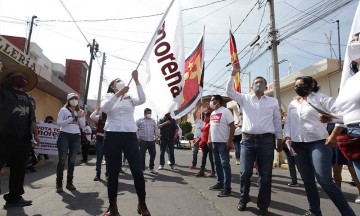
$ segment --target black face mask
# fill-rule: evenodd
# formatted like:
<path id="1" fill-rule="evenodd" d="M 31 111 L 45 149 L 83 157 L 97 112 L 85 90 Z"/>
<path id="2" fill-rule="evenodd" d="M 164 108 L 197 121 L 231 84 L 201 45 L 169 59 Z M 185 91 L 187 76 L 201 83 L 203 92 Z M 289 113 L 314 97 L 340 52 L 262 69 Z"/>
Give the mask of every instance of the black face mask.
<path id="1" fill-rule="evenodd" d="M 299 96 L 303 97 L 309 94 L 310 92 L 309 88 L 305 86 L 300 86 L 296 88 L 295 87 L 295 91 Z"/>
<path id="2" fill-rule="evenodd" d="M 359 71 L 359 67 L 357 62 L 353 61 L 351 61 L 350 66 L 350 68 L 353 73 L 354 74 L 355 74 Z"/>

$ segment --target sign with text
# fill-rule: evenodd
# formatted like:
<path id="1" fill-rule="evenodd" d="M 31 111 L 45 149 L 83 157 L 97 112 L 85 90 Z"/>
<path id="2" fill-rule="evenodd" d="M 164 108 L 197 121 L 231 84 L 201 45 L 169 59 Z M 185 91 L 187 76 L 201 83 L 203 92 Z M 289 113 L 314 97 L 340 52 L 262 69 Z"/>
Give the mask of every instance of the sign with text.
<path id="1" fill-rule="evenodd" d="M 40 142 L 35 148 L 35 152 L 39 154 L 59 155 L 58 154 L 57 145 L 57 141 L 60 130 L 58 126 L 53 124 L 44 123 L 42 122 L 43 123 L 38 123 L 37 126 Z"/>

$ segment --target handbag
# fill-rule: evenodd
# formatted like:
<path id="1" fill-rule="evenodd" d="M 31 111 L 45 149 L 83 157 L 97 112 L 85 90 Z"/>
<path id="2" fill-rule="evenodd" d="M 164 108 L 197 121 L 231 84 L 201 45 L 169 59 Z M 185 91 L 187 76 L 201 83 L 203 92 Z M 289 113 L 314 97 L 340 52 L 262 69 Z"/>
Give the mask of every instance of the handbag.
<path id="1" fill-rule="evenodd" d="M 350 136 L 346 134 L 342 134 L 337 137 L 337 143 L 340 150 L 343 154 L 348 160 L 355 161 L 360 160 L 360 137 L 356 137 Z"/>

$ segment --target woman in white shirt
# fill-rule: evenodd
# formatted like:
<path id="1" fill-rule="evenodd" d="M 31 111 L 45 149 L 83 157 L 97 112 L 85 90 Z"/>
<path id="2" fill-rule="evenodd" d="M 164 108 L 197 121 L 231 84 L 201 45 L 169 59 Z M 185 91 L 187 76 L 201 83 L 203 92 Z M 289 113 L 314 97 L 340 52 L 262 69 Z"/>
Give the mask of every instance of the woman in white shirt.
<path id="1" fill-rule="evenodd" d="M 80 109 L 78 104 L 79 98 L 78 94 L 72 93 L 67 94 L 67 101 L 63 108 L 59 111 L 57 120 L 57 124 L 60 128 L 60 133 L 57 141 L 58 155 L 59 157 L 57 167 L 56 190 L 57 193 L 63 192 L 62 183 L 63 177 L 63 173 L 66 160 L 68 159 L 67 180 L 66 188 L 69 190 L 76 190 L 73 184 L 73 177 L 76 155 L 77 157 L 77 152 L 80 146 L 80 128 L 85 127 L 84 111 Z"/>
<path id="2" fill-rule="evenodd" d="M 138 79 L 138 73 L 136 70 L 131 73 L 136 85 L 138 97 L 135 98 L 128 94 L 129 87 L 124 85 L 126 84 L 119 79 L 116 79 L 111 82 L 104 100 L 102 101 L 101 110 L 107 114 L 107 118 L 105 126 L 104 151 L 109 172 L 108 184 L 107 185 L 110 205 L 105 215 L 106 216 L 118 215 L 117 201 L 119 172 L 122 159 L 122 152 L 123 152 L 128 161 L 133 178 L 138 198 L 138 214 L 149 216 L 150 215 L 145 202 L 146 191 L 145 190 L 145 181 L 141 164 L 140 163 L 140 156 L 136 133 L 137 127 L 133 116 L 135 107 L 144 103 L 145 101 L 145 96 L 141 85 Z"/>
<path id="3" fill-rule="evenodd" d="M 295 90 L 298 96 L 291 101 L 288 108 L 288 113 L 284 129 L 285 142 L 296 151 L 295 161 L 304 184 L 309 204 L 309 212 L 306 212 L 305 215 L 322 215 L 320 207 L 320 199 L 319 194 L 315 180 L 315 176 L 321 186 L 341 213 L 343 216 L 355 216 L 355 214 L 344 197 L 340 189 L 337 187 L 332 178 L 332 152 L 331 148 L 325 145 L 325 140 L 329 137 L 326 128 L 326 124 L 320 122 L 318 118 L 318 111 L 313 108 L 315 107 L 328 112 L 332 112 L 331 111 L 334 100 L 324 94 L 312 92 L 312 87 L 313 79 L 308 76 L 303 77 L 299 77 L 295 79 Z"/>

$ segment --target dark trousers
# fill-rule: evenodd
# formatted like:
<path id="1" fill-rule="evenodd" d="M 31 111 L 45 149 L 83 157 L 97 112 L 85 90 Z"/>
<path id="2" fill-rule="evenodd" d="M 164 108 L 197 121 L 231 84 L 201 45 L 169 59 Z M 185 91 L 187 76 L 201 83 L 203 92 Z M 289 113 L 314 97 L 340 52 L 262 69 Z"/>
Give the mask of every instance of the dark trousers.
<path id="1" fill-rule="evenodd" d="M 204 170 L 205 170 L 207 155 L 209 155 L 209 160 L 211 165 L 211 169 L 214 173 L 215 172 L 214 163 L 213 157 L 212 148 L 210 148 L 206 143 L 203 148 L 203 153 L 202 158 L 201 169 Z"/>
<path id="2" fill-rule="evenodd" d="M 165 162 L 165 157 L 164 159 L 165 152 L 168 147 L 169 150 L 169 155 L 170 165 L 174 165 L 175 164 L 174 147 L 174 140 L 169 138 L 161 138 L 160 141 L 160 165 L 164 166 Z"/>
<path id="3" fill-rule="evenodd" d="M 81 143 L 82 159 L 83 162 L 87 162 L 88 158 L 90 143 L 91 142 L 86 142 L 88 143 Z"/>
<path id="4" fill-rule="evenodd" d="M 119 173 L 122 161 L 122 150 L 128 161 L 133 178 L 136 191 L 139 198 L 145 198 L 146 194 L 145 187 L 145 181 L 142 169 L 140 162 L 140 158 L 139 147 L 138 148 L 136 133 L 134 132 L 108 132 L 108 130 L 105 134 L 104 143 L 104 152 L 108 169 L 109 175 L 107 187 L 108 189 L 108 196 L 110 201 L 116 199 L 118 191 L 118 183 Z"/>
<path id="5" fill-rule="evenodd" d="M 154 169 L 154 162 L 156 154 L 155 141 L 146 141 L 142 140 L 139 142 L 140 152 L 140 163 L 141 165 L 143 170 L 145 170 L 145 165 L 146 151 L 148 150 L 150 156 L 149 165 L 149 169 Z"/>
<path id="6" fill-rule="evenodd" d="M 9 188 L 9 193 L 4 195 L 4 199 L 9 202 L 14 202 L 18 201 L 25 192 L 23 187 L 25 175 L 26 166 L 28 162 L 28 156 L 31 149 L 31 141 L 29 137 L 20 137 L 4 135 L 0 134 L 0 172 L 2 167 L 6 164 L 10 167 Z"/>

